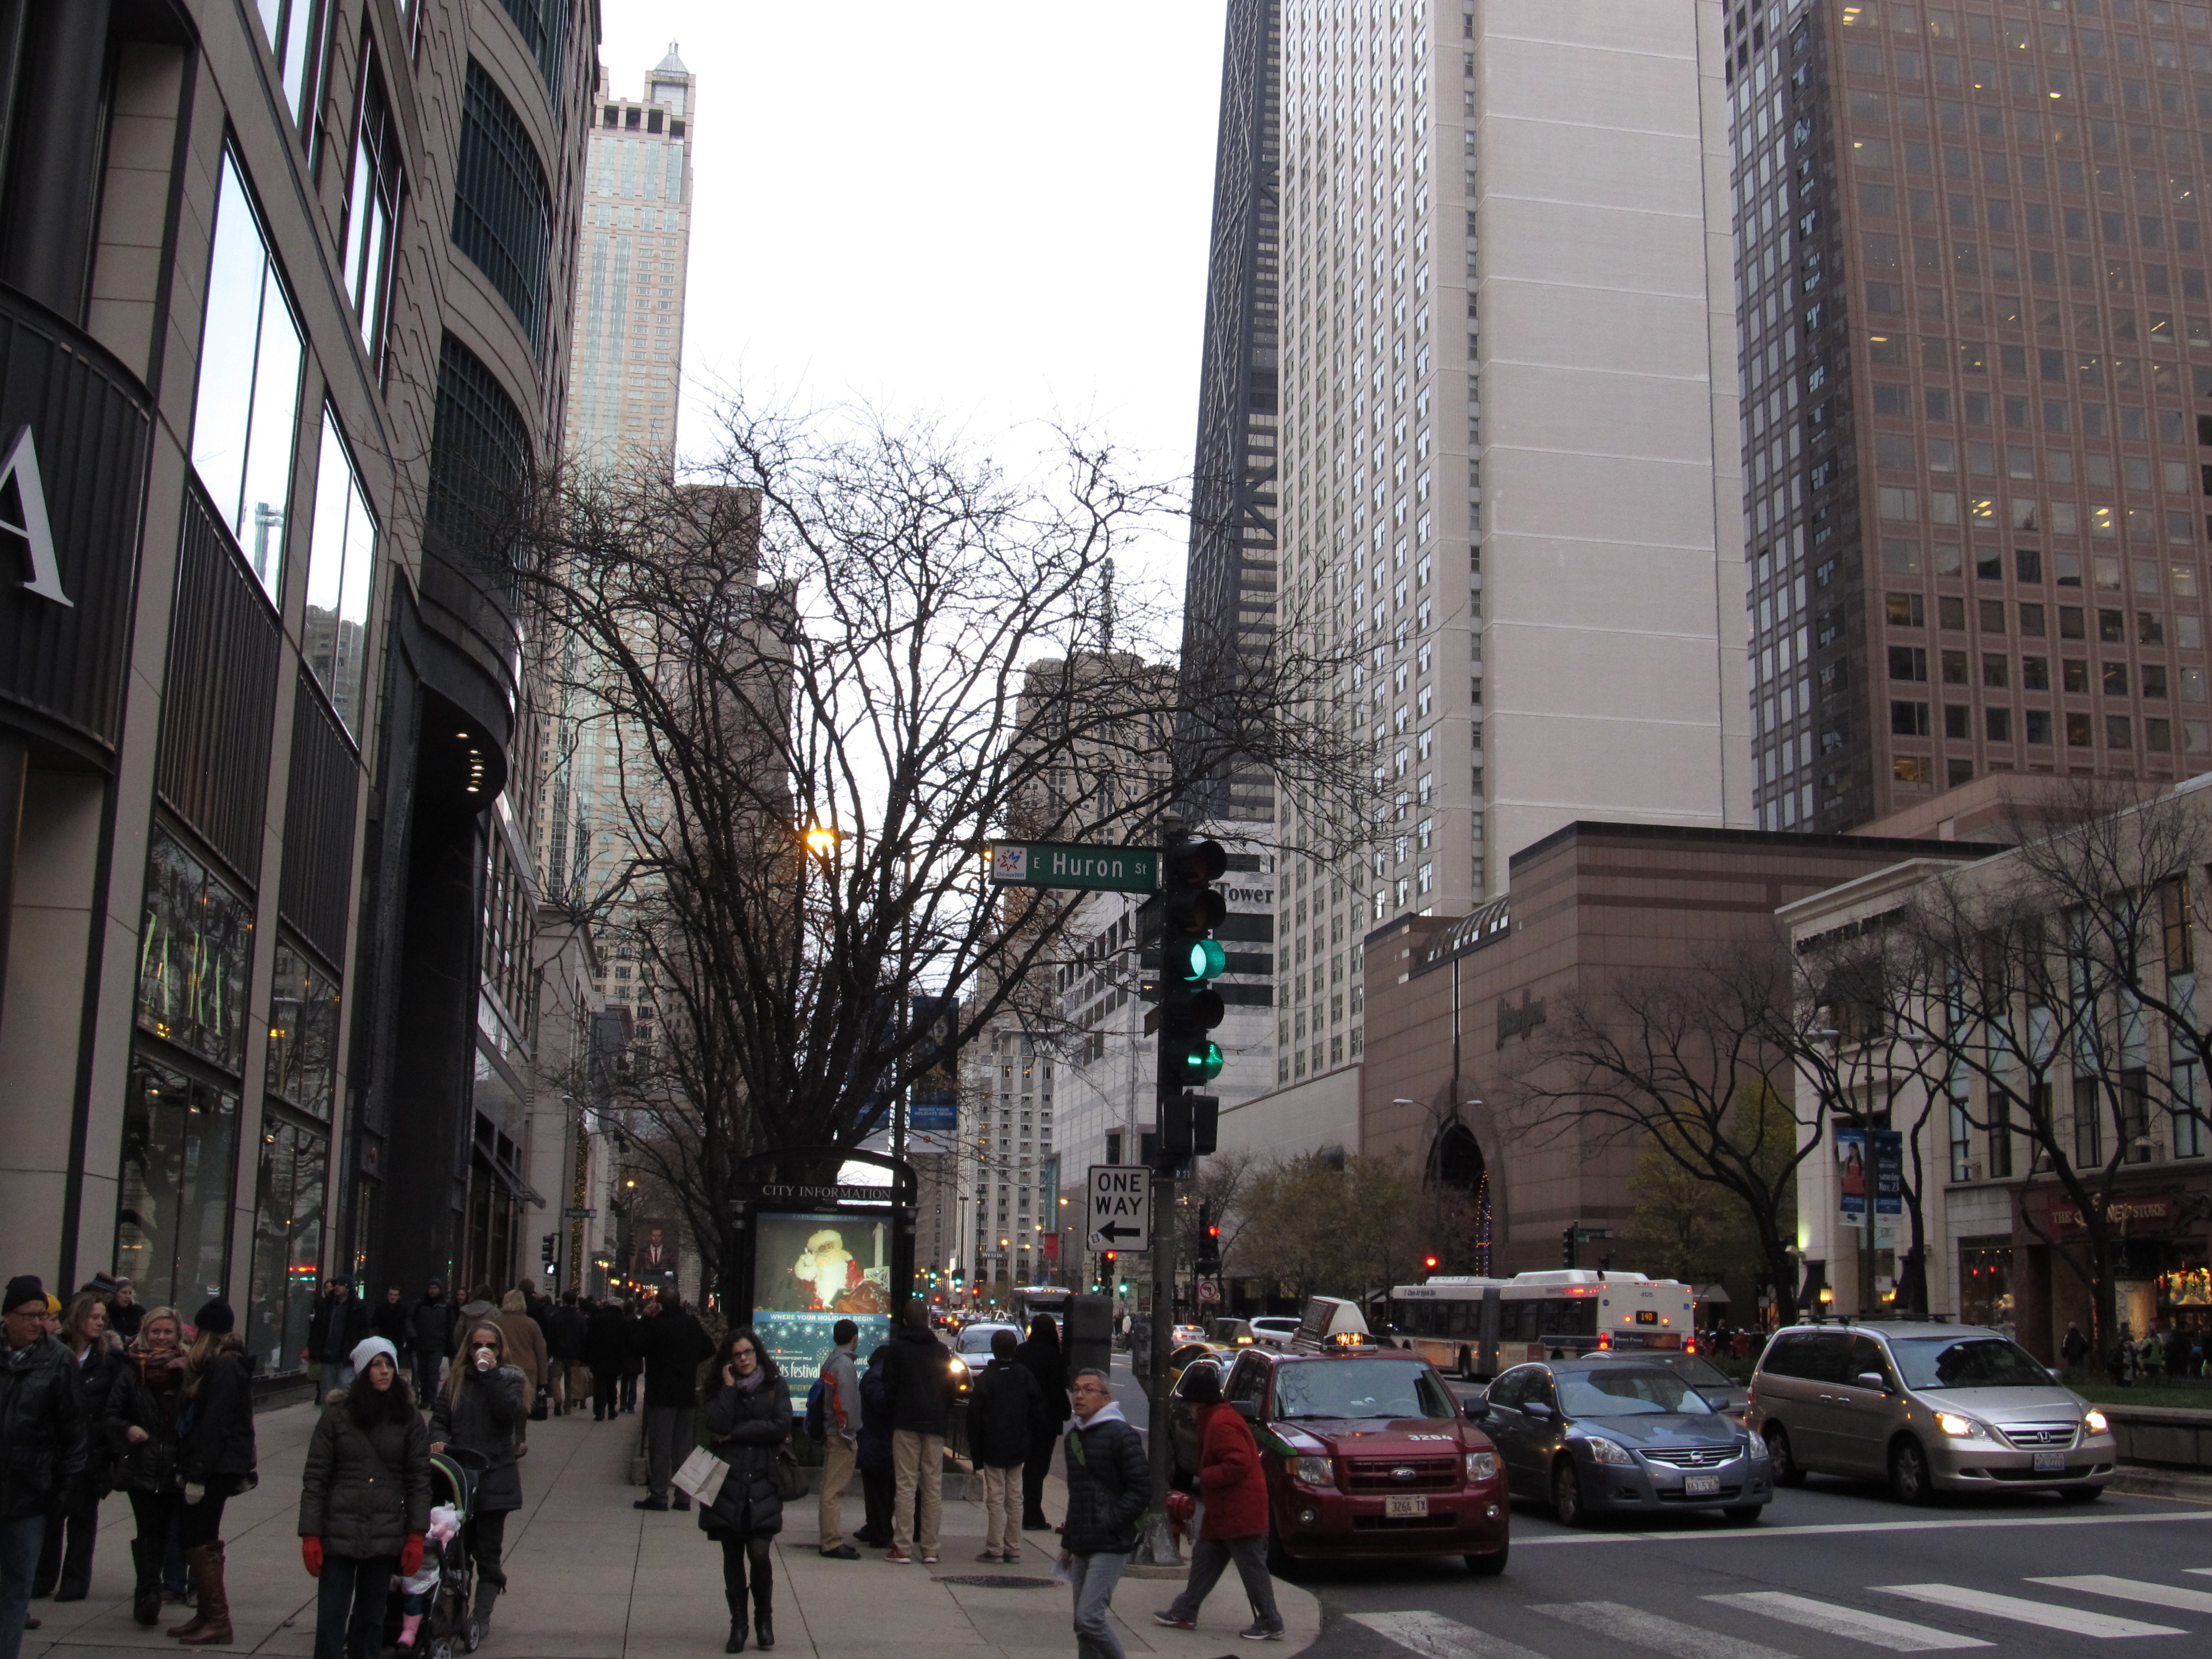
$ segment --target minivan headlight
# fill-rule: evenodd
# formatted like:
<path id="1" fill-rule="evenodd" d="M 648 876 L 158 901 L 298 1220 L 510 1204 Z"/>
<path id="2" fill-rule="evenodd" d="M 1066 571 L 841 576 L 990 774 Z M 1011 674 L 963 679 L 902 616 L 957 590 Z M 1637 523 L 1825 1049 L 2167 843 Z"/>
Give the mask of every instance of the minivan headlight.
<path id="1" fill-rule="evenodd" d="M 2084 1431 L 2092 1434 L 2102 1434 L 2109 1431 L 2109 1421 L 2102 1412 L 2092 1407 L 2085 1412 L 2082 1420 Z"/>
<path id="2" fill-rule="evenodd" d="M 1987 1430 L 1975 1419 L 1957 1413 L 1940 1411 L 1935 1413 L 1935 1421 L 1940 1431 L 1951 1437 L 1985 1439 L 1989 1437 Z"/>

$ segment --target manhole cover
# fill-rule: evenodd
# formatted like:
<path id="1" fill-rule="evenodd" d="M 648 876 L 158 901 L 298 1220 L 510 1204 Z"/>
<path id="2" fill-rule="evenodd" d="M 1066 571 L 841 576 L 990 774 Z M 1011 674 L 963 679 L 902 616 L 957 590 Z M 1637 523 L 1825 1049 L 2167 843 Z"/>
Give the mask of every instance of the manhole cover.
<path id="1" fill-rule="evenodd" d="M 941 1576 L 936 1582 L 969 1587 L 1015 1589 L 1054 1589 L 1060 1582 L 1048 1577 L 988 1574 Z"/>

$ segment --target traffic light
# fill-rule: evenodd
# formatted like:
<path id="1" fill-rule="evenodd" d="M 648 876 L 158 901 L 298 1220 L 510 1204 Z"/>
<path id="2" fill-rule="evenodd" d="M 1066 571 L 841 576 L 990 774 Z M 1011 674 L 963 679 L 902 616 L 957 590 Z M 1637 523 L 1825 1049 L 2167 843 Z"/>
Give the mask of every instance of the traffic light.
<path id="1" fill-rule="evenodd" d="M 556 1273 L 557 1233 L 550 1233 L 542 1237 L 541 1244 L 541 1259 L 547 1274 L 551 1275 Z"/>
<path id="2" fill-rule="evenodd" d="M 1440 1257 L 1434 1254 L 1429 1254 L 1424 1257 L 1423 1266 L 1425 1273 L 1434 1274 L 1440 1266 Z"/>
<path id="3" fill-rule="evenodd" d="M 1219 1243 L 1220 1227 L 1211 1220 L 1209 1205 L 1200 1204 L 1200 1215 L 1202 1235 L 1198 1249 L 1194 1271 L 1201 1278 L 1216 1278 L 1220 1273 Z"/>
<path id="4" fill-rule="evenodd" d="M 1159 1042 L 1157 1088 L 1163 1101 L 1218 1077 L 1223 1065 L 1221 1051 L 1208 1035 L 1224 1018 L 1224 1000 L 1210 983 L 1225 969 L 1225 954 L 1212 933 L 1226 917 L 1225 898 L 1213 884 L 1226 872 L 1227 854 L 1219 843 L 1210 839 L 1182 842 L 1165 849 L 1163 859 Z M 1190 1156 L 1197 1148 L 1176 1146 L 1167 1115 L 1162 1114 L 1161 1128 L 1163 1157 Z"/>
<path id="5" fill-rule="evenodd" d="M 1180 1165 L 1193 1157 L 1212 1154 L 1218 1145 L 1218 1097 L 1193 1093 L 1163 1094 L 1159 1101 L 1158 1144 L 1161 1157 Z M 1218 1065 L 1218 1049 L 1214 1049 L 1217 1069 Z"/>
<path id="6" fill-rule="evenodd" d="M 1577 1227 L 1570 1224 L 1563 1232 L 1563 1264 L 1565 1268 L 1571 1270 L 1577 1266 Z"/>

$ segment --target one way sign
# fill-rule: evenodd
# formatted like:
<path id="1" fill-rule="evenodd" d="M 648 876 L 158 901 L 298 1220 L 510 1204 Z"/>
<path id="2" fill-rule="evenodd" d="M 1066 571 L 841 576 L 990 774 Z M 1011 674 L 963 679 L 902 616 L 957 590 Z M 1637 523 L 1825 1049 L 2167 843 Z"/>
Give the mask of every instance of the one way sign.
<path id="1" fill-rule="evenodd" d="M 1149 1248 L 1151 1171 L 1144 1167 L 1095 1165 L 1089 1168 L 1088 1243 L 1092 1250 L 1135 1251 Z"/>

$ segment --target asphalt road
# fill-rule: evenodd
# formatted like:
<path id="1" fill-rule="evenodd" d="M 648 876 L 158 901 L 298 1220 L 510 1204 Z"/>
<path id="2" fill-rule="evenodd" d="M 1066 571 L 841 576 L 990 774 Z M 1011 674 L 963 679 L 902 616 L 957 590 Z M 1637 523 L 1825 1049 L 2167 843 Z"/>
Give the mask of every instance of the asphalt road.
<path id="1" fill-rule="evenodd" d="M 1696 1516 L 1665 1517 L 1620 1532 L 1563 1528 L 1534 1504 L 1515 1504 L 1512 1560 L 1503 1577 L 1474 1581 L 1455 1559 L 1310 1569 L 1302 1581 L 1322 1600 L 1326 1628 L 1316 1651 L 1333 1659 L 1572 1659 L 1656 1653 L 1682 1659 L 1828 1659 L 1828 1656 L 1980 1649 L 1991 1656 L 2077 1656 L 2117 1639 L 2131 1653 L 2199 1656 L 2212 1650 L 2212 1506 L 2112 1496 L 2091 1507 L 2063 1506 L 2054 1498 L 2007 1496 L 1950 1501 L 1926 1510 L 1904 1510 L 1872 1489 L 1814 1478 L 1804 1488 L 1780 1492 L 1759 1526 L 1744 1529 Z"/>

